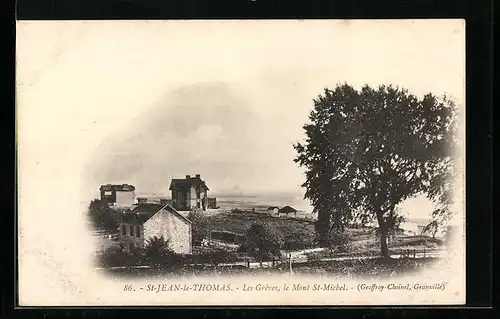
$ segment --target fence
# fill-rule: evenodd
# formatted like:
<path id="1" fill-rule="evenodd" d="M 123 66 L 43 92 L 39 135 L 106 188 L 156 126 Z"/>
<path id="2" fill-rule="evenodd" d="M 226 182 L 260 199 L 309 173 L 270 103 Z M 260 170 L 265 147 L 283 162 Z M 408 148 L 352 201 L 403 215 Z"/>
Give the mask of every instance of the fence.
<path id="1" fill-rule="evenodd" d="M 289 253 L 284 256 L 272 258 L 271 260 L 265 261 L 252 261 L 249 259 L 232 262 L 222 263 L 215 264 L 219 268 L 229 267 L 227 268 L 242 267 L 249 269 L 268 268 L 273 268 L 293 272 L 293 265 L 314 262 L 318 262 L 360 260 L 368 260 L 381 258 L 379 255 L 347 255 L 327 257 L 313 257 L 303 254 L 293 255 Z M 428 258 L 434 258 L 441 257 L 442 253 L 442 250 L 414 249 L 406 249 L 392 254 L 391 258 L 407 259 Z M 215 267 L 213 263 L 202 263 L 186 264 L 185 266 L 198 266 Z M 116 268 L 149 268 L 149 266 L 125 266 L 123 267 L 113 267 Z"/>
<path id="2" fill-rule="evenodd" d="M 436 249 L 429 250 L 424 248 L 420 250 L 416 249 L 408 249 L 404 250 L 399 253 L 399 258 L 415 259 L 418 258 L 434 258 L 439 257 L 443 254 L 441 250 L 434 250 Z"/>

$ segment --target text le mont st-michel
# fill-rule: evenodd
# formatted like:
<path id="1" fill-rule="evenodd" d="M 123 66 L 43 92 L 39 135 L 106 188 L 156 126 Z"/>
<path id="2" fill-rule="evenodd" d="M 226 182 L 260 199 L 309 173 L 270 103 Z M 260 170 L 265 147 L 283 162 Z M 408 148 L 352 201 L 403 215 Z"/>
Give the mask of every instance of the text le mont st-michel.
<path id="1" fill-rule="evenodd" d="M 202 283 L 192 284 L 171 284 L 166 283 L 162 284 L 155 284 L 137 285 L 129 284 L 124 286 L 123 291 L 134 292 L 147 292 L 151 293 L 174 292 L 286 292 L 309 291 L 327 291 L 340 292 L 353 290 L 357 291 L 372 292 L 379 292 L 395 290 L 412 291 L 444 291 L 446 287 L 446 283 L 421 284 L 417 283 L 409 284 L 398 284 L 400 283 L 389 284 L 363 283 L 355 285 L 351 285 L 335 283 L 328 283 L 306 284 L 295 283 L 283 284 L 243 284 L 239 285 L 231 284 L 206 284 Z"/>

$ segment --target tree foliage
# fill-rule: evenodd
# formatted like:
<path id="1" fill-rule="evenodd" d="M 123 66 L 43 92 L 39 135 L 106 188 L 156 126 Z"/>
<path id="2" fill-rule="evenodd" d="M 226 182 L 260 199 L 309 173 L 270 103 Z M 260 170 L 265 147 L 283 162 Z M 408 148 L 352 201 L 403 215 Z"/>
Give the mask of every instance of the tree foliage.
<path id="1" fill-rule="evenodd" d="M 111 209 L 106 202 L 98 199 L 94 199 L 89 203 L 88 212 L 89 216 L 92 223 L 96 228 L 103 228 L 107 230 L 112 233 L 116 233 L 119 221 L 118 213 Z"/>
<path id="2" fill-rule="evenodd" d="M 344 252 L 348 252 L 351 248 L 351 244 L 353 239 L 350 235 L 345 232 L 343 232 L 338 229 L 334 228 L 328 234 L 328 244 L 330 249 L 334 251 L 343 253 Z"/>
<path id="3" fill-rule="evenodd" d="M 168 240 L 165 240 L 163 236 L 159 237 L 154 237 L 149 239 L 146 243 L 144 250 L 144 255 L 145 261 L 149 264 L 158 266 L 165 265 L 174 258 L 175 254 L 169 247 Z"/>
<path id="4" fill-rule="evenodd" d="M 99 256 L 99 261 L 102 267 L 127 266 L 133 266 L 142 265 L 144 258 L 143 251 L 140 249 L 132 249 L 132 251 L 125 251 L 121 248 L 116 246 L 111 246 L 103 252 L 103 254 Z"/>
<path id="5" fill-rule="evenodd" d="M 329 231 L 333 228 L 340 230 L 355 219 L 368 215 L 377 220 L 380 229 L 382 255 L 388 256 L 386 236 L 397 220 L 396 206 L 403 201 L 420 193 L 439 203 L 441 211 L 435 214 L 443 216 L 449 212 L 456 161 L 454 156 L 457 145 L 456 129 L 458 117 L 454 103 L 446 97 L 440 98 L 428 93 L 421 100 L 404 89 L 381 85 L 376 90 L 366 85 L 359 91 L 344 83 L 333 90 L 327 89 L 314 102 L 314 108 L 309 116 L 310 122 L 303 126 L 306 137 L 305 142 L 293 145 L 298 154 L 294 161 L 306 168 L 305 197 L 310 199 L 318 215 L 316 229 L 321 244 L 326 245 Z"/>
<path id="6" fill-rule="evenodd" d="M 285 242 L 284 237 L 280 230 L 272 225 L 261 222 L 252 223 L 246 233 L 246 239 L 240 247 L 240 250 L 247 252 L 251 255 L 256 257 L 262 261 L 279 255 L 280 251 L 283 247 Z"/>
<path id="7" fill-rule="evenodd" d="M 191 210 L 187 218 L 192 222 L 192 231 L 193 243 L 199 243 L 209 236 L 211 229 L 211 225 L 210 221 L 207 216 L 202 213 L 199 209 L 194 209 L 196 210 Z"/>

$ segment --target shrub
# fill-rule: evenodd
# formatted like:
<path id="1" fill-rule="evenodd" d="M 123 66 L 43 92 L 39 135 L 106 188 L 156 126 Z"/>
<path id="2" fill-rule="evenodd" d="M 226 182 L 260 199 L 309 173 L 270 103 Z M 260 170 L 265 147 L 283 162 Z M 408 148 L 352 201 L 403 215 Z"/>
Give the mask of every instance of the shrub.
<path id="1" fill-rule="evenodd" d="M 352 245 L 351 244 L 353 240 L 352 236 L 340 230 L 338 230 L 332 229 L 328 234 L 328 242 L 330 249 L 331 249 L 337 252 L 348 252 L 352 249 Z"/>
<path id="2" fill-rule="evenodd" d="M 187 218 L 191 221 L 192 225 L 192 239 L 193 243 L 201 243 L 204 239 L 208 237 L 211 229 L 211 224 L 208 218 L 203 213 L 196 209 L 190 212 Z"/>
<path id="3" fill-rule="evenodd" d="M 168 240 L 165 240 L 163 236 L 159 237 L 154 237 L 148 240 L 144 249 L 144 261 L 148 264 L 154 266 L 166 266 L 170 262 L 174 262 L 177 256 L 168 246 Z"/>
<path id="4" fill-rule="evenodd" d="M 298 227 L 291 229 L 285 233 L 285 241 L 284 248 L 290 250 L 297 250 L 309 248 L 313 247 L 315 244 L 315 236 L 314 232 L 310 229 L 306 227 Z"/>
<path id="5" fill-rule="evenodd" d="M 251 255 L 263 261 L 271 259 L 275 256 L 279 256 L 282 249 L 285 243 L 283 235 L 281 231 L 272 225 L 270 224 L 259 222 L 255 222 L 248 228 L 246 235 L 246 240 L 241 245 L 239 250 L 242 251 L 247 252 Z"/>
<path id="6" fill-rule="evenodd" d="M 113 209 L 109 208 L 108 204 L 104 201 L 98 199 L 94 199 L 89 203 L 88 210 L 88 214 L 91 221 L 94 227 L 100 228 L 104 228 L 112 233 L 116 233 L 119 221 L 119 215 Z"/>
<path id="7" fill-rule="evenodd" d="M 99 262 L 102 267 L 108 267 L 131 266 L 138 265 L 142 264 L 143 260 L 143 252 L 139 249 L 135 249 L 130 252 L 126 252 L 118 247 L 114 246 L 109 248 L 105 251 L 103 253 L 99 258 Z"/>

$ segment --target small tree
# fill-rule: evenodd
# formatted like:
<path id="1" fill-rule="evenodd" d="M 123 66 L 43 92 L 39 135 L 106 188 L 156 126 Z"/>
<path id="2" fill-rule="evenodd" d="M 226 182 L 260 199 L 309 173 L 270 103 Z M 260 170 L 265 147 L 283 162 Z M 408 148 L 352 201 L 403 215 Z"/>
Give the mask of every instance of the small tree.
<path id="1" fill-rule="evenodd" d="M 156 266 L 165 265 L 175 256 L 174 252 L 169 248 L 168 244 L 168 240 L 165 240 L 163 236 L 159 237 L 155 236 L 147 241 L 146 245 L 144 249 L 144 254 L 145 260 L 148 264 Z"/>
<path id="2" fill-rule="evenodd" d="M 110 232 L 114 234 L 117 230 L 118 222 L 118 214 L 114 210 L 110 208 L 106 202 L 98 199 L 94 199 L 89 203 L 88 212 L 91 221 L 95 227 L 100 228 L 104 228 Z"/>
<path id="3" fill-rule="evenodd" d="M 433 220 L 423 228 L 422 233 L 429 232 L 427 233 L 431 233 L 433 239 L 435 239 L 436 235 L 440 228 L 440 226 L 437 220 Z"/>
<path id="4" fill-rule="evenodd" d="M 188 218 L 192 224 L 192 239 L 194 243 L 199 243 L 209 236 L 211 228 L 211 224 L 209 219 L 199 209 L 195 209 L 190 211 Z"/>
<path id="5" fill-rule="evenodd" d="M 97 199 L 93 199 L 89 204 L 88 209 L 88 214 L 90 219 L 94 226 L 95 227 L 100 227 L 102 222 L 103 214 L 104 208 L 105 210 L 104 204 L 101 200 Z"/>
<path id="6" fill-rule="evenodd" d="M 249 228 L 246 233 L 246 239 L 240 247 L 240 251 L 245 251 L 256 257 L 261 261 L 267 260 L 272 257 L 280 255 L 281 250 L 284 245 L 284 237 L 280 230 L 270 224 L 259 222 L 254 222 Z"/>

